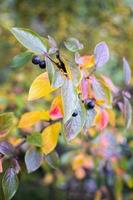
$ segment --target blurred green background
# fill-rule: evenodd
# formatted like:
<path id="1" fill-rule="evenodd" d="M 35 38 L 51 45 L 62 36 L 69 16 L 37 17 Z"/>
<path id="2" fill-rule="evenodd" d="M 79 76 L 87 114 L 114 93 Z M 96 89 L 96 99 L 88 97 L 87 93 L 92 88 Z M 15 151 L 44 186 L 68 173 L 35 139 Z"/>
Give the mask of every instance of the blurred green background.
<path id="1" fill-rule="evenodd" d="M 95 45 L 100 41 L 104 41 L 108 44 L 111 54 L 110 60 L 104 71 L 113 79 L 116 84 L 121 84 L 122 78 L 122 57 L 125 56 L 128 60 L 133 70 L 133 0 L 0 0 L 0 97 L 0 107 L 1 111 L 14 111 L 19 116 L 24 110 L 26 106 L 26 97 L 30 84 L 37 74 L 41 73 L 41 69 L 37 69 L 30 63 L 25 67 L 17 69 L 13 69 L 10 64 L 13 57 L 24 50 L 12 35 L 8 29 L 13 26 L 20 27 L 29 28 L 37 32 L 43 36 L 49 35 L 55 38 L 59 44 L 66 38 L 71 36 L 76 38 L 83 42 L 85 47 L 84 52 L 91 54 Z M 67 199 L 67 192 L 58 191 L 53 189 L 53 186 L 45 187 L 39 181 L 39 177 L 42 177 L 42 171 L 29 176 L 23 175 L 19 191 L 13 200 L 19 200 L 23 199 L 28 200 L 32 199 L 39 200 L 47 199 L 54 200 Z M 128 200 L 133 199 L 130 195 L 123 198 Z M 66 173 L 64 168 L 60 176 L 64 178 L 62 173 Z M 82 200 L 83 200 L 82 195 L 76 198 Z M 49 169 L 45 171 L 49 171 Z"/>

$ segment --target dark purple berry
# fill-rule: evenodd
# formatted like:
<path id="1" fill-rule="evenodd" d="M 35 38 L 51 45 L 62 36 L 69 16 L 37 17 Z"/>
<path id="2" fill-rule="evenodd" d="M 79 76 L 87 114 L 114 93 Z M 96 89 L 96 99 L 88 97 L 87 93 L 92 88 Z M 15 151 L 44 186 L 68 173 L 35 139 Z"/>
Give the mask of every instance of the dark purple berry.
<path id="1" fill-rule="evenodd" d="M 76 117 L 78 114 L 78 112 L 74 112 L 72 115 L 72 117 Z"/>
<path id="2" fill-rule="evenodd" d="M 46 63 L 43 59 L 42 61 L 40 61 L 39 65 L 41 69 L 45 69 L 46 67 Z"/>
<path id="3" fill-rule="evenodd" d="M 40 57 L 38 56 L 33 56 L 32 61 L 33 64 L 38 65 L 40 62 Z"/>
<path id="4" fill-rule="evenodd" d="M 85 104 L 85 106 L 87 110 L 92 109 L 95 107 L 95 101 L 93 100 L 88 100 Z"/>

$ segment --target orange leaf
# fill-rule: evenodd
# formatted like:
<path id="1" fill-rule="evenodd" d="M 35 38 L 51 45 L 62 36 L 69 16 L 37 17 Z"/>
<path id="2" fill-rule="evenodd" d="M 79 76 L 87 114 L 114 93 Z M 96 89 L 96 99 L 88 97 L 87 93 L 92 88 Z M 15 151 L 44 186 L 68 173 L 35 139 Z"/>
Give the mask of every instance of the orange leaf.
<path id="1" fill-rule="evenodd" d="M 105 128 L 106 128 L 107 125 L 109 121 L 109 116 L 107 111 L 105 110 L 103 110 L 98 113 L 97 114 L 95 120 L 95 122 L 99 130 L 101 131 Z"/>
<path id="2" fill-rule="evenodd" d="M 86 55 L 84 57 L 83 55 L 80 59 L 81 61 L 81 65 L 80 63 L 79 67 L 84 68 L 89 68 L 93 66 L 94 66 L 94 55 L 88 55 L 90 56 Z"/>
<path id="3" fill-rule="evenodd" d="M 48 154 L 53 151 L 57 144 L 58 138 L 61 128 L 61 124 L 58 122 L 56 123 L 51 125 L 44 129 L 44 131 L 42 133 L 42 152 L 47 155 Z"/>
<path id="4" fill-rule="evenodd" d="M 37 123 L 38 121 L 43 120 L 49 120 L 49 112 L 47 111 L 31 111 L 33 112 L 28 112 L 22 115 L 21 119 L 20 119 L 18 127 L 21 128 L 26 128 L 31 126 Z"/>
<path id="5" fill-rule="evenodd" d="M 49 81 L 47 72 L 44 73 L 39 75 L 33 82 L 30 88 L 28 98 L 29 101 L 35 100 L 48 95 L 53 91 L 55 90 L 55 88 L 51 88 L 50 83 Z"/>
<path id="6" fill-rule="evenodd" d="M 54 119 L 58 119 L 63 117 L 63 110 L 61 96 L 56 96 L 58 97 L 55 97 L 52 103 L 49 114 L 50 114 L 51 119 L 56 120 Z"/>

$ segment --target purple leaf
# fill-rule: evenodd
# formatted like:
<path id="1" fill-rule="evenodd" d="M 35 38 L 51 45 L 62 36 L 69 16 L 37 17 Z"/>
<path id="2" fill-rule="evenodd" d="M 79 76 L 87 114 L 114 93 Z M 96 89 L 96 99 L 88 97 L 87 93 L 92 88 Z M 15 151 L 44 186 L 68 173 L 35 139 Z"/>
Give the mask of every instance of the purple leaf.
<path id="1" fill-rule="evenodd" d="M 35 149 L 31 149 L 27 151 L 25 156 L 25 160 L 26 166 L 28 173 L 34 172 L 35 171 L 40 167 L 42 160 L 42 154 L 38 151 Z"/>
<path id="2" fill-rule="evenodd" d="M 131 77 L 131 70 L 128 62 L 124 57 L 123 59 L 123 69 L 124 81 L 126 85 L 128 85 L 130 81 Z"/>
<path id="3" fill-rule="evenodd" d="M 109 50 L 107 44 L 105 42 L 101 42 L 97 44 L 94 50 L 95 62 L 96 67 L 102 67 L 109 59 Z"/>
<path id="4" fill-rule="evenodd" d="M 4 194 L 5 199 L 8 200 L 12 199 L 12 198 L 15 194 L 18 188 L 18 184 L 19 184 L 18 178 L 13 168 L 8 168 L 10 169 L 7 169 L 2 180 L 2 186 Z"/>
<path id="5" fill-rule="evenodd" d="M 20 166 L 17 160 L 15 159 L 12 160 L 14 169 L 17 175 L 20 171 Z"/>
<path id="6" fill-rule="evenodd" d="M 4 155 L 8 155 L 9 156 L 14 154 L 14 150 L 15 150 L 13 146 L 9 143 L 5 141 L 1 142 L 0 143 L 0 153 Z"/>
<path id="7" fill-rule="evenodd" d="M 125 123 L 127 130 L 130 126 L 132 121 L 132 109 L 131 105 L 129 101 L 125 96 L 124 98 L 124 111 Z"/>

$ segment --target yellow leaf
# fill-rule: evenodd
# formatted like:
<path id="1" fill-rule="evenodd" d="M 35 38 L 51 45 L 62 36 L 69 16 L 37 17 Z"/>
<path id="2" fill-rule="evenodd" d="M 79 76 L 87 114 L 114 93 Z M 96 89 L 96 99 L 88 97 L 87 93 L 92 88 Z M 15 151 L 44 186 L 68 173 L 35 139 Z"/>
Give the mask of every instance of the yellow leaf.
<path id="1" fill-rule="evenodd" d="M 57 123 L 51 125 L 44 129 L 44 131 L 42 133 L 42 152 L 47 155 L 48 154 L 53 151 L 57 144 L 59 133 L 61 129 L 61 125 L 58 121 Z"/>
<path id="2" fill-rule="evenodd" d="M 107 110 L 109 117 L 109 123 L 112 124 L 110 125 L 114 127 L 115 125 L 115 112 L 113 110 L 109 109 L 107 109 Z"/>
<path id="3" fill-rule="evenodd" d="M 40 120 L 49 120 L 49 112 L 47 111 L 31 111 L 33 112 L 28 112 L 22 115 L 21 119 L 20 119 L 18 127 L 21 128 L 26 128 L 31 126 L 38 122 Z"/>
<path id="4" fill-rule="evenodd" d="M 44 73 L 39 75 L 33 82 L 30 88 L 28 98 L 29 101 L 35 100 L 48 95 L 53 91 L 56 89 L 54 87 L 53 89 L 50 85 L 50 82 L 49 81 L 47 72 Z"/>

